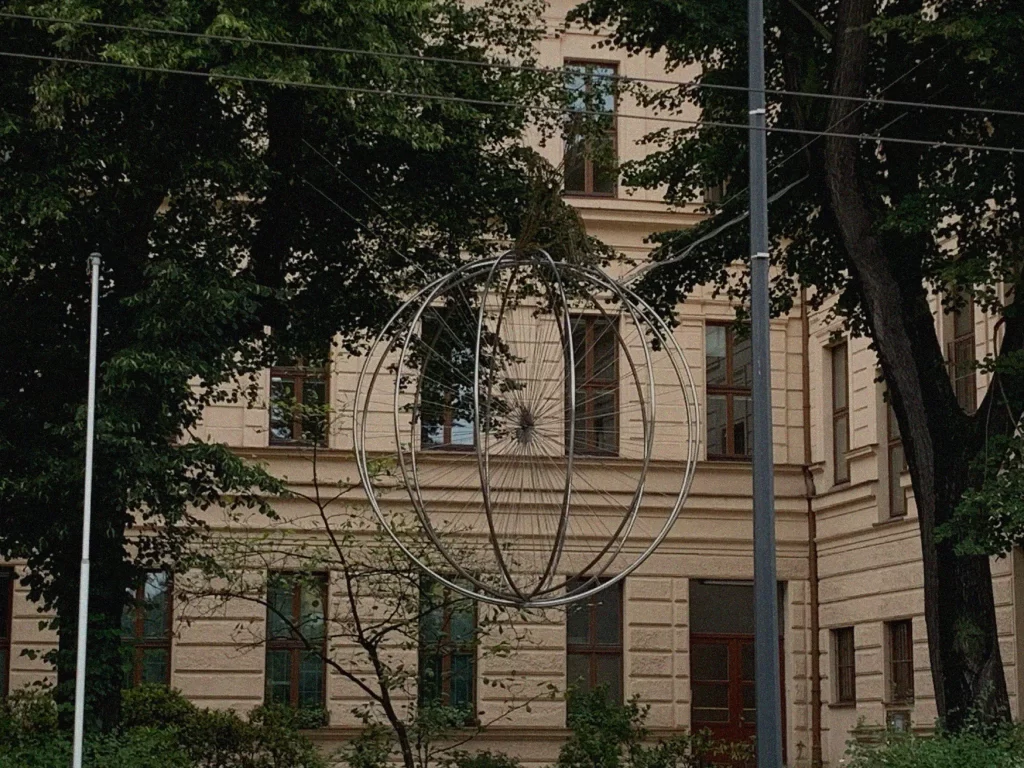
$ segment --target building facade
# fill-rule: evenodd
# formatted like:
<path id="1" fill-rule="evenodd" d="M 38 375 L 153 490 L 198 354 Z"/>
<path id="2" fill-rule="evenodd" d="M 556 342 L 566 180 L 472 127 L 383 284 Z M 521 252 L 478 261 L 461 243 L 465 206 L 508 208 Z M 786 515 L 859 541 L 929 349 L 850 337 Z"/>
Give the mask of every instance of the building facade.
<path id="1" fill-rule="evenodd" d="M 490 726 L 473 743 L 516 754 L 531 765 L 550 762 L 567 730 L 564 698 L 537 694 L 572 684 L 605 685 L 614 697 L 637 697 L 651 708 L 648 723 L 656 734 L 705 727 L 724 738 L 743 740 L 753 734 L 750 344 L 733 330 L 734 309 L 710 291 L 698 290 L 679 309 L 678 341 L 694 371 L 703 423 L 702 452 L 688 501 L 670 535 L 643 566 L 596 601 L 520 621 L 521 640 L 510 654 L 477 657 L 460 630 L 478 616 L 449 611 L 421 628 L 419 649 L 402 648 L 419 686 L 450 703 L 471 705 Z M 814 701 L 820 689 L 820 742 L 825 763 L 836 764 L 859 727 L 930 728 L 936 716 L 924 626 L 921 557 L 916 511 L 895 423 L 889 414 L 874 355 L 865 339 L 838 339 L 825 309 L 809 313 L 800 301 L 789 315 L 771 322 L 771 348 L 784 734 L 787 765 L 810 765 L 815 737 Z M 165 682 L 203 706 L 248 710 L 266 701 L 325 707 L 329 716 L 315 737 L 332 743 L 358 733 L 365 693 L 291 636 L 290 626 L 308 624 L 329 653 L 331 612 L 343 610 L 344 584 L 327 570 L 320 585 L 283 578 L 271 582 L 266 606 L 240 599 L 208 607 L 175 605 L 171 576 L 156 573 L 138 588 L 142 607 L 126 615 L 124 631 L 130 659 L 125 682 Z M 316 452 L 317 472 L 334 480 L 356 477 L 349 414 L 360 360 L 337 352 L 326 372 L 288 366 L 263 372 L 257 408 L 242 403 L 213 406 L 205 416 L 203 437 L 224 442 L 302 491 L 315 487 L 309 442 L 323 442 Z M 565 160 L 566 194 L 594 235 L 628 257 L 643 259 L 650 233 L 698 223 L 700 205 L 670 211 L 653 191 L 625 195 L 607 169 L 580 148 L 547 145 L 541 149 L 554 163 Z M 0 570 L 0 691 L 12 690 L 51 674 L 36 654 L 54 646 L 53 638 L 38 631 L 39 614 L 16 582 L 17 566 Z M 594 46 L 599 38 L 570 29 L 543 42 L 541 64 L 579 68 L 581 89 L 608 74 L 666 78 L 663 62 Z M 934 308 L 958 396 L 967 409 L 980 400 L 987 382 L 968 362 L 993 351 L 993 322 L 969 310 L 946 316 Z M 1011 704 L 1018 715 L 1024 614 L 1024 563 L 1019 554 L 993 563 L 996 602 Z M 639 141 L 658 121 L 634 118 L 639 108 L 609 101 L 609 140 L 621 162 L 642 155 Z M 273 403 L 282 398 L 329 407 L 341 417 L 323 430 Z M 452 448 L 474 440 L 457 418 L 440 418 L 426 440 Z M 281 501 L 278 511 L 293 529 L 315 539 L 318 530 L 300 498 Z M 617 448 L 595 460 L 595 484 L 615 482 L 610 470 L 633 460 Z M 655 456 L 652 483 L 679 470 L 679 459 L 667 450 Z M 544 22 L 559 28 L 570 3 L 555 2 Z M 446 467 L 467 459 L 457 451 L 436 452 L 430 460 Z M 495 678 L 513 682 L 518 700 L 531 699 L 530 706 L 509 706 L 509 685 L 489 686 Z M 816 624 L 819 672 L 815 680 L 812 658 Z M 683 70 L 668 75 L 683 81 L 693 74 Z"/>

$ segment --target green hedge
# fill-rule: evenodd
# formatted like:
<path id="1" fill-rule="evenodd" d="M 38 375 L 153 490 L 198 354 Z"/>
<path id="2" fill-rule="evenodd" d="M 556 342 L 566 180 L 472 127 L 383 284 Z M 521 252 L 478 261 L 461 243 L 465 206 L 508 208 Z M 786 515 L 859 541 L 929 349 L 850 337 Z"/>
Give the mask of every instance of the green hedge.
<path id="1" fill-rule="evenodd" d="M 90 738 L 85 746 L 84 763 L 91 768 L 325 768 L 326 763 L 314 746 L 298 731 L 308 724 L 309 714 L 278 707 L 259 707 L 245 719 L 230 711 L 200 709 L 175 692 L 155 685 L 124 692 L 122 727 L 115 733 Z M 56 704 L 46 690 L 15 692 L 0 708 L 0 768 L 67 768 L 72 754 L 69 734 L 58 729 Z"/>
<path id="2" fill-rule="evenodd" d="M 272 707 L 257 708 L 245 719 L 230 711 L 200 709 L 175 692 L 156 686 L 142 687 L 124 694 L 122 725 L 117 732 L 87 740 L 84 764 L 90 768 L 326 768 L 328 762 L 299 730 L 322 721 L 323 714 Z M 749 763 L 750 754 L 717 742 L 704 733 L 683 733 L 670 740 L 651 740 L 645 727 L 646 711 L 633 700 L 624 706 L 610 703 L 601 691 L 570 696 L 570 737 L 552 768 L 695 768 L 722 760 L 738 766 Z M 841 764 L 845 768 L 1024 768 L 1024 726 L 1013 726 L 995 730 L 972 727 L 956 735 L 917 736 L 887 733 L 873 743 L 852 742 Z M 37 689 L 16 692 L 0 705 L 0 768 L 67 768 L 71 755 L 70 735 L 58 728 L 57 708 L 48 691 Z M 384 768 L 394 757 L 388 732 L 382 730 L 378 739 L 359 739 L 340 755 L 349 768 Z M 440 768 L 520 768 L 516 760 L 502 754 L 457 752 L 440 761 Z"/>
<path id="3" fill-rule="evenodd" d="M 852 743 L 849 747 L 844 768 L 1024 768 L 1024 733 L 1020 725 L 993 730 L 968 729 L 956 735 L 940 733 L 930 736 L 917 736 L 894 733 L 885 734 L 876 744 Z"/>

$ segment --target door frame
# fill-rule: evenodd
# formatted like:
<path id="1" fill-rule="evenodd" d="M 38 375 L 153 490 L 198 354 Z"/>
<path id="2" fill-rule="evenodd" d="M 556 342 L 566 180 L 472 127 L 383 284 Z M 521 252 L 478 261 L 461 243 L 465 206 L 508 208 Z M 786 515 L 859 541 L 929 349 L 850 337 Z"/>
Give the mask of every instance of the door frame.
<path id="1" fill-rule="evenodd" d="M 693 647 L 695 643 L 726 644 L 729 648 L 729 689 L 730 729 L 734 710 L 738 712 L 739 728 L 743 727 L 743 707 L 742 696 L 745 682 L 742 676 L 742 648 L 744 644 L 754 645 L 754 635 L 729 633 L 689 633 L 689 655 L 690 697 L 691 708 L 690 721 L 690 730 L 719 727 L 722 723 L 694 723 L 692 709 L 693 697 L 692 693 L 695 680 Z M 785 648 L 784 638 L 780 633 L 779 644 L 779 660 L 781 721 L 783 762 L 786 762 L 787 727 L 786 722 Z M 756 727 L 750 725 L 752 736 Z"/>

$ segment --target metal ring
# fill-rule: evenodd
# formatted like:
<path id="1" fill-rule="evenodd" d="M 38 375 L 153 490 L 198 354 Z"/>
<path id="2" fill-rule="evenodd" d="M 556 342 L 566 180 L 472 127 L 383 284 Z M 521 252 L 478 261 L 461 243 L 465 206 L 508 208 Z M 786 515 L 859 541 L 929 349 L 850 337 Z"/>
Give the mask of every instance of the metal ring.
<path id="1" fill-rule="evenodd" d="M 499 605 L 546 608 L 585 599 L 625 578 L 643 563 L 671 532 L 691 488 L 700 444 L 700 420 L 694 376 L 668 324 L 628 286 L 618 283 L 600 269 L 555 262 L 546 252 L 510 253 L 465 264 L 418 291 L 393 314 L 374 342 L 357 378 L 353 427 L 357 468 L 372 511 L 382 528 L 416 566 L 447 587 L 472 598 Z M 627 363 L 623 374 L 634 383 L 642 450 L 640 458 L 608 465 L 631 467 L 627 478 L 634 483 L 628 503 L 605 505 L 619 511 L 610 526 L 581 501 L 585 483 L 598 493 L 583 470 L 576 469 L 577 366 L 571 305 L 579 294 L 588 307 L 609 318 L 598 296 L 607 296 L 623 308 L 614 321 L 614 355 Z M 437 301 L 450 300 L 457 294 L 467 313 L 475 312 L 475 337 L 468 341 L 472 346 L 472 402 L 477 484 L 458 489 L 470 498 L 460 514 L 484 518 L 481 528 L 451 533 L 436 528 L 434 518 L 443 513 L 436 500 L 437 483 L 420 477 L 433 466 L 465 467 L 461 459 L 419 463 L 417 443 L 423 434 L 426 385 L 433 347 L 429 344 L 418 363 L 411 353 L 418 327 Z M 511 370 L 503 370 L 498 346 L 514 344 L 504 326 L 531 301 L 542 303 L 532 320 L 556 325 L 565 392 L 564 451 L 529 449 L 510 441 L 508 406 L 500 398 L 516 391 Z M 648 524 L 638 551 L 628 545 L 634 540 L 655 456 L 659 404 L 658 386 L 680 393 L 686 428 L 684 465 L 677 492 L 668 493 L 668 513 L 658 522 L 652 509 L 642 513 Z M 414 515 L 412 533 L 396 529 L 394 517 L 383 510 L 380 495 L 388 491 L 374 476 L 367 445 L 372 399 L 388 375 L 395 378 L 390 390 L 392 417 L 384 454 L 394 456 Z M 533 535 L 515 529 L 521 511 L 493 495 L 502 486 L 492 467 L 509 477 L 532 461 L 531 472 L 542 459 L 552 476 L 564 478 L 559 501 L 529 512 L 539 532 Z M 471 562 L 456 546 L 484 534 L 489 545 L 476 549 Z M 621 394 L 615 396 L 614 420 L 621 439 L 624 408 Z M 636 361 L 624 331 L 635 331 L 643 359 Z M 582 538 L 579 530 L 590 512 L 594 531 Z M 414 382 L 411 410 L 404 405 L 409 380 Z M 497 455 L 504 443 L 524 450 Z M 425 554 L 407 537 L 421 535 Z M 411 413 L 410 423 L 403 426 L 402 413 Z M 530 382 L 517 384 L 525 394 Z M 536 487 L 519 492 L 538 494 Z M 543 286 L 531 293 L 533 283 Z"/>

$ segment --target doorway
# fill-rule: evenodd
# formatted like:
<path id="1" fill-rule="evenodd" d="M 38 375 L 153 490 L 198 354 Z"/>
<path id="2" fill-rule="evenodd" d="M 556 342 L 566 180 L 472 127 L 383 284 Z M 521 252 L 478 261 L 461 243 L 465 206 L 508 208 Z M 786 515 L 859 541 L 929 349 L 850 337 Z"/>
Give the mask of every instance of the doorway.
<path id="1" fill-rule="evenodd" d="M 690 663 L 691 685 L 691 730 L 695 732 L 707 729 L 717 740 L 739 744 L 751 744 L 755 733 L 754 616 L 753 586 L 750 581 L 690 580 Z M 784 649 L 781 617 L 784 589 L 779 583 L 780 621 L 780 678 L 784 681 L 783 668 Z M 783 684 L 782 697 L 784 760 L 785 756 L 785 693 Z"/>

